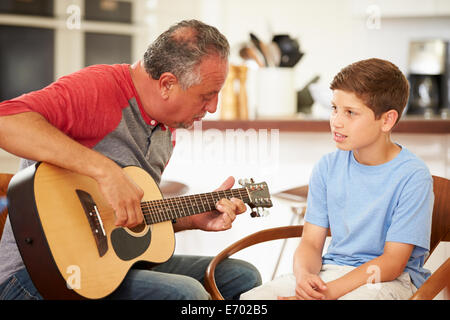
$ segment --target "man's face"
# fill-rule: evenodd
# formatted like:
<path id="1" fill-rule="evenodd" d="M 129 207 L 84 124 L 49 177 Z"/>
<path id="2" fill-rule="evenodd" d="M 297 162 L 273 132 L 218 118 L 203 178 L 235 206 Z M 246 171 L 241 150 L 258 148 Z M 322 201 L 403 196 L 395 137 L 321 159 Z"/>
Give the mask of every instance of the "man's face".
<path id="1" fill-rule="evenodd" d="M 188 128 L 192 126 L 195 121 L 199 121 L 205 116 L 207 112 L 213 113 L 217 110 L 218 96 L 220 91 L 225 81 L 228 71 L 228 62 L 216 56 L 204 58 L 199 67 L 199 70 L 201 78 L 201 82 L 185 90 L 182 89 L 179 83 L 176 83 L 167 101 L 166 111 L 167 119 L 164 123 L 170 127 L 179 128 Z"/>

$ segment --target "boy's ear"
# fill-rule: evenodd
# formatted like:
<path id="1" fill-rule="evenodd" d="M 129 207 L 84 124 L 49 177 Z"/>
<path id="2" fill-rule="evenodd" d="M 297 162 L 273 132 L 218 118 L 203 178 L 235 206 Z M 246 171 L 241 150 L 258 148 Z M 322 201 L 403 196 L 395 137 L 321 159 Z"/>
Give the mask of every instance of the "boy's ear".
<path id="1" fill-rule="evenodd" d="M 396 123 L 399 115 L 397 111 L 393 109 L 391 109 L 383 114 L 382 117 L 382 122 L 383 120 L 382 126 L 382 130 L 385 132 L 390 132 Z"/>
<path id="2" fill-rule="evenodd" d="M 169 72 L 166 72 L 161 75 L 159 79 L 159 86 L 161 94 L 163 98 L 163 99 L 167 99 L 169 97 L 172 90 L 174 86 L 177 82 L 177 79 L 175 75 Z"/>

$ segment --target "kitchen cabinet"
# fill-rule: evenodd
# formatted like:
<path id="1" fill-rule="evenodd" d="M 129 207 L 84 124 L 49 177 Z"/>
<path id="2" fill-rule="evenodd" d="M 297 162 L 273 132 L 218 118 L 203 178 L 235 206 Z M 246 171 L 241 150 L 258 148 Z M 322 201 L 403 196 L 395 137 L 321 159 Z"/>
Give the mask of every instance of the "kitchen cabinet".
<path id="1" fill-rule="evenodd" d="M 64 0 L 52 1 L 46 0 L 34 1 L 41 4 L 43 12 L 38 15 L 33 10 L 33 1 L 16 1 L 8 0 L 0 5 L 0 26 L 4 27 L 33 29 L 34 28 L 45 29 L 53 32 L 53 47 L 51 61 L 46 61 L 45 65 L 50 65 L 49 70 L 53 73 L 51 82 L 62 76 L 76 71 L 88 65 L 98 63 L 131 63 L 140 58 L 147 47 L 149 39 L 154 31 L 147 18 L 154 12 L 146 4 L 145 0 L 126 0 L 115 2 L 109 2 L 81 0 Z M 13 2 L 22 3 L 23 10 L 11 10 Z M 39 69 L 29 71 L 39 73 Z"/>
<path id="2" fill-rule="evenodd" d="M 21 27 L 4 25 L 0 25 L 0 101 L 11 99 L 24 93 L 42 88 L 53 82 L 54 36 L 54 31 L 50 29 L 29 27 Z"/>
<path id="3" fill-rule="evenodd" d="M 429 17 L 450 16 L 450 1 L 446 0 L 429 0 L 425 1 L 421 0 L 352 0 L 351 4 L 353 15 L 359 17 L 367 17 L 371 14 L 375 14 L 375 11 L 370 8 L 379 8 L 379 13 L 381 18 L 397 18 L 420 17 Z"/>
<path id="4" fill-rule="evenodd" d="M 438 14 L 439 15 L 450 15 L 450 1 L 448 0 L 435 0 L 436 4 L 436 11 Z"/>

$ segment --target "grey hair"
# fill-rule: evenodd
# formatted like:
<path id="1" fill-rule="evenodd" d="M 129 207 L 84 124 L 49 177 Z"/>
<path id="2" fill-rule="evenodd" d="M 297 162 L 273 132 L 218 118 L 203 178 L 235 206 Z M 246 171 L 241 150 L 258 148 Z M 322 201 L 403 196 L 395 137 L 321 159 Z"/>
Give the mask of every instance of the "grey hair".
<path id="1" fill-rule="evenodd" d="M 170 72 L 176 76 L 183 90 L 201 82 L 201 77 L 197 68 L 205 56 L 217 54 L 221 59 L 228 59 L 230 48 L 227 39 L 214 27 L 197 20 L 184 20 L 172 26 L 158 37 L 148 48 L 144 55 L 144 66 L 146 71 L 153 79 L 157 80 L 165 72 Z"/>

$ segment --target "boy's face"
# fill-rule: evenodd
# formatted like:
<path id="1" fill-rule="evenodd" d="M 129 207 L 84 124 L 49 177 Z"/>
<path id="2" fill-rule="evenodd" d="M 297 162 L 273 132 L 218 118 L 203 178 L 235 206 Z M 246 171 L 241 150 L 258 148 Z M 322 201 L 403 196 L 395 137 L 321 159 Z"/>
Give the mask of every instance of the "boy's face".
<path id="1" fill-rule="evenodd" d="M 360 151 L 373 149 L 383 141 L 384 134 L 382 118 L 376 121 L 374 112 L 368 107 L 353 93 L 340 90 L 333 90 L 332 108 L 330 118 L 330 125 L 333 139 L 339 149 L 349 151 L 349 150 Z"/>

